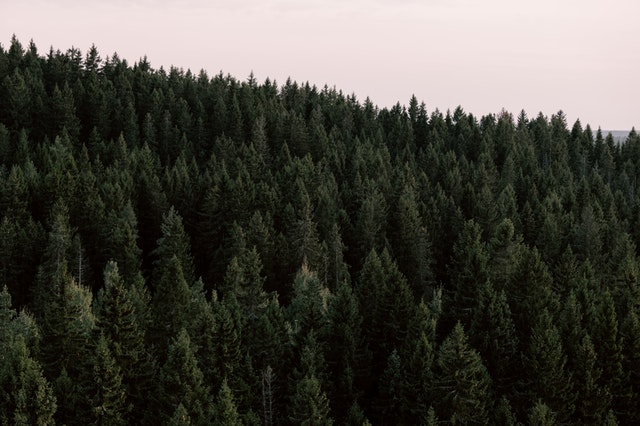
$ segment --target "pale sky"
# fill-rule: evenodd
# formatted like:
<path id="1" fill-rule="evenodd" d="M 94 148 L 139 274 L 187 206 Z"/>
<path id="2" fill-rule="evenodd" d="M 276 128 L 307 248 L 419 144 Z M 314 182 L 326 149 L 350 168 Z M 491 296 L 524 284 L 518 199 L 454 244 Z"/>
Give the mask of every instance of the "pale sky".
<path id="1" fill-rule="evenodd" d="M 532 119 L 540 112 L 548 116 L 563 109 L 570 128 L 577 118 L 596 129 L 617 130 L 640 129 L 640 0 L 223 0 L 0 0 L 0 42 L 6 50 L 14 33 L 25 47 L 32 38 L 43 55 L 52 47 L 64 51 L 73 46 L 85 53 L 94 43 L 103 58 L 116 52 L 132 65 L 145 55 L 153 68 L 176 66 L 198 73 L 203 68 L 211 77 L 221 71 L 244 81 L 252 71 L 259 82 L 269 78 L 283 84 L 287 78 L 322 88 L 325 84 L 363 100 L 367 97 L 380 107 L 391 107 L 397 102 L 407 105 L 412 93 L 427 105 L 427 111 L 453 109 L 458 105 L 477 116 L 499 112 L 503 107 L 516 115 L 523 108 Z"/>

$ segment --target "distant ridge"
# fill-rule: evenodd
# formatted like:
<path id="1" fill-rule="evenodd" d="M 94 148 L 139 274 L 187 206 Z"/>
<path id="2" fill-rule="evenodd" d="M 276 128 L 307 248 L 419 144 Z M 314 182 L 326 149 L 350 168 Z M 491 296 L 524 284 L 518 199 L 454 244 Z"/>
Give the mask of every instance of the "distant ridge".
<path id="1" fill-rule="evenodd" d="M 624 143 L 627 138 L 630 132 L 630 130 L 601 130 L 602 135 L 606 138 L 610 132 L 613 138 L 616 143 Z M 596 131 L 593 131 L 593 135 L 595 139 L 595 137 L 597 133 L 597 129 Z"/>

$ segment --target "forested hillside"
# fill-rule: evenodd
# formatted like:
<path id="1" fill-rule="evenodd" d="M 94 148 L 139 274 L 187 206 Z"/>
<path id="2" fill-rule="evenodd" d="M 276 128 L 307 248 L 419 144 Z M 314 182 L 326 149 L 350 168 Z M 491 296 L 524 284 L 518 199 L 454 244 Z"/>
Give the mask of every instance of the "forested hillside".
<path id="1" fill-rule="evenodd" d="M 98 49 L 39 52 L 32 43 L 25 47 L 14 37 L 0 56 L 0 424 L 343 425 L 381 424 L 628 425 L 640 420 L 640 189 L 640 137 L 634 130 L 622 144 L 578 122 L 569 125 L 561 111 L 549 117 L 505 112 L 476 117 L 459 109 L 444 113 L 411 99 L 406 107 L 380 108 L 332 89 L 291 82 L 240 80 L 230 76 L 153 68 L 145 58 L 132 65 L 114 55 L 101 58 Z"/>

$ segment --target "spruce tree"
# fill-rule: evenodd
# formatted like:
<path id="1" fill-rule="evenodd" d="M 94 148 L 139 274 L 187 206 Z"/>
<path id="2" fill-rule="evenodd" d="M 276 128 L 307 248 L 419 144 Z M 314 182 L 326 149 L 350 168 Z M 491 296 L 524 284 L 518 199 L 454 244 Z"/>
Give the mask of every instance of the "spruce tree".
<path id="1" fill-rule="evenodd" d="M 134 304 L 131 295 L 131 290 L 126 288 L 115 262 L 110 262 L 105 266 L 104 277 L 104 287 L 98 295 L 96 316 L 99 331 L 104 337 L 110 354 L 113 358 L 116 367 L 120 368 L 122 385 L 125 391 L 127 404 L 134 405 L 129 413 L 125 412 L 123 418 L 132 421 L 139 421 L 141 412 L 147 407 L 147 397 L 153 386 L 153 379 L 155 375 L 156 366 L 145 344 L 144 332 L 139 323 Z"/>
<path id="2" fill-rule="evenodd" d="M 439 418 L 447 419 L 453 424 L 488 424 L 492 407 L 491 380 L 479 354 L 469 345 L 462 325 L 458 322 L 440 347 L 436 361 L 436 377 L 435 390 L 437 397 L 436 412 Z"/>
<path id="3" fill-rule="evenodd" d="M 527 361 L 530 366 L 529 370 L 532 396 L 541 399 L 555 414 L 560 422 L 567 422 L 574 413 L 575 407 L 574 403 L 576 398 L 572 375 L 566 368 L 567 359 L 557 327 L 553 323 L 549 312 L 544 309 L 532 331 L 527 356 Z"/>
<path id="4" fill-rule="evenodd" d="M 190 298 L 190 290 L 182 271 L 181 263 L 176 255 L 171 255 L 173 256 L 157 266 L 159 276 L 159 280 L 154 291 L 152 302 L 153 326 L 151 335 L 152 341 L 161 347 L 165 347 L 171 338 L 179 333 L 181 329 L 186 327 L 188 322 L 188 313 Z"/>
<path id="5" fill-rule="evenodd" d="M 39 362 L 31 356 L 22 336 L 18 334 L 5 349 L 2 364 L 0 364 L 0 386 L 3 390 L 0 394 L 0 421 L 4 424 L 29 425 L 43 425 L 54 424 L 54 415 L 57 408 L 56 399 L 51 385 L 43 375 Z"/>
<path id="6" fill-rule="evenodd" d="M 345 416 L 358 395 L 357 389 L 362 371 L 361 363 L 365 362 L 364 343 L 362 336 L 362 316 L 359 310 L 357 301 L 350 285 L 346 282 L 342 282 L 336 290 L 336 295 L 329 300 L 327 311 L 328 322 L 325 331 L 321 332 L 330 380 L 332 384 L 330 388 L 330 396 L 334 417 L 340 419 Z"/>
<path id="7" fill-rule="evenodd" d="M 111 353 L 105 335 L 101 334 L 96 345 L 95 359 L 93 363 L 93 384 L 89 392 L 91 395 L 91 405 L 95 423 L 97 424 L 114 425 L 126 425 L 125 418 L 132 407 L 127 402 L 126 390 L 122 382 L 122 378 L 121 371 Z"/>
<path id="8" fill-rule="evenodd" d="M 234 401 L 233 394 L 227 383 L 226 378 L 222 383 L 218 394 L 215 409 L 215 420 L 214 425 L 225 426 L 240 426 L 242 423 Z"/>
<path id="9" fill-rule="evenodd" d="M 202 372 L 199 368 L 186 330 L 182 329 L 172 341 L 168 351 L 167 360 L 160 370 L 158 381 L 158 387 L 156 393 L 157 410 L 164 421 L 168 421 L 174 414 L 177 408 L 182 405 L 194 424 L 209 424 L 212 418 L 212 408 L 209 388 L 204 384 Z M 148 415 L 153 414 L 149 411 Z"/>
<path id="10" fill-rule="evenodd" d="M 533 406 L 529 412 L 528 421 L 529 419 L 529 426 L 552 426 L 556 425 L 556 414 L 544 403 L 539 399 Z"/>
<path id="11" fill-rule="evenodd" d="M 488 262 L 489 260 L 485 245 L 482 241 L 480 227 L 474 220 L 466 222 L 464 228 L 453 247 L 453 257 L 449 267 L 452 289 L 451 316 L 454 321 L 459 321 L 468 327 L 473 317 L 474 302 L 478 299 L 480 289 L 489 278 Z"/>
<path id="12" fill-rule="evenodd" d="M 485 361 L 487 369 L 492 378 L 496 394 L 504 394 L 512 390 L 521 370 L 521 365 L 518 359 L 519 342 L 514 325 L 510 308 L 504 290 L 498 293 L 493 287 L 492 283 L 488 281 L 480 285 L 470 332 L 470 341 L 478 351 Z"/>
<path id="13" fill-rule="evenodd" d="M 402 421 L 407 424 L 418 422 L 426 417 L 430 406 L 433 387 L 434 374 L 433 370 L 435 357 L 436 318 L 422 300 L 417 307 L 409 324 L 409 329 L 402 350 L 402 359 L 403 381 L 401 389 L 401 401 Z"/>

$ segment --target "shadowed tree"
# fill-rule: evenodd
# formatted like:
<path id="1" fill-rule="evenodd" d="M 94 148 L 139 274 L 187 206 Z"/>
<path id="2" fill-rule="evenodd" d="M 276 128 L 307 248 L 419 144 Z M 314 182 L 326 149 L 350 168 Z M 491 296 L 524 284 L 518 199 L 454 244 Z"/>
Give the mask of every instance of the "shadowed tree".
<path id="1" fill-rule="evenodd" d="M 467 338 L 461 324 L 457 323 L 451 333 L 440 346 L 436 362 L 436 374 L 435 393 L 438 397 L 435 407 L 439 418 L 447 419 L 452 425 L 479 424 L 488 424 L 492 407 L 491 380 L 479 354 L 472 348 L 468 344 Z"/>
<path id="2" fill-rule="evenodd" d="M 552 410 L 559 422 L 567 422 L 571 417 L 575 409 L 574 403 L 576 398 L 571 374 L 566 368 L 567 359 L 558 330 L 552 322 L 551 316 L 545 308 L 539 316 L 536 324 L 532 330 L 527 357 L 528 362 L 532 396 L 540 399 Z"/>
<path id="3" fill-rule="evenodd" d="M 208 387 L 204 384 L 202 372 L 199 368 L 186 330 L 182 329 L 170 344 L 167 359 L 160 372 L 158 380 L 158 388 L 155 395 L 157 407 L 163 419 L 169 420 L 174 414 L 179 405 L 183 406 L 193 424 L 210 424 L 212 417 L 212 406 Z M 152 412 L 146 413 L 151 416 Z"/>
<path id="4" fill-rule="evenodd" d="M 153 379 L 156 373 L 156 366 L 145 344 L 143 328 L 139 324 L 135 306 L 130 293 L 119 274 L 116 262 L 109 262 L 105 268 L 104 275 L 104 288 L 98 293 L 96 315 L 98 328 L 104 337 L 110 355 L 113 359 L 116 367 L 120 370 L 122 386 L 126 395 L 126 402 L 132 404 L 132 411 L 120 413 L 124 421 L 141 422 L 141 416 L 147 407 L 147 397 L 153 386 Z"/>

